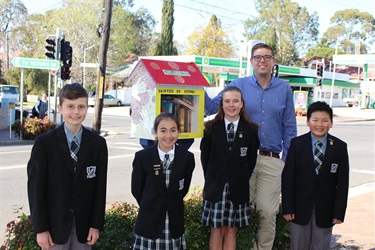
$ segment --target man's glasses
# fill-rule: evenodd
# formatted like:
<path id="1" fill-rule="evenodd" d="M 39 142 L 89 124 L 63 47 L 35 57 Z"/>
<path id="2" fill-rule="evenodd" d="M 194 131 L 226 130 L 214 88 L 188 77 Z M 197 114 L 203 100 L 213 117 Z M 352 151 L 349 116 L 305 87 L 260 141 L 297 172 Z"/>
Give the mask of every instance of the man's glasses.
<path id="1" fill-rule="evenodd" d="M 259 62 L 263 59 L 267 62 L 274 58 L 274 56 L 268 55 L 263 56 L 257 55 L 255 56 L 253 56 L 253 60 L 257 62 Z"/>

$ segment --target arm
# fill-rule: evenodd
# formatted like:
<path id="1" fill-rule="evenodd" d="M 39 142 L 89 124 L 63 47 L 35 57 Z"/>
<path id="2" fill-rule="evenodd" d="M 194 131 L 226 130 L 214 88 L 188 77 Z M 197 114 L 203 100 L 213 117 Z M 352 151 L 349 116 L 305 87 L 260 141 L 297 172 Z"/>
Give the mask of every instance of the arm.
<path id="1" fill-rule="evenodd" d="M 204 98 L 205 104 L 205 113 L 206 115 L 210 115 L 214 114 L 218 112 L 218 109 L 222 93 L 221 91 L 216 97 L 215 97 L 211 99 L 208 95 L 206 91 L 205 94 L 205 100 Z"/>
<path id="2" fill-rule="evenodd" d="M 144 186 L 145 178 L 145 172 L 142 166 L 142 163 L 139 154 L 139 152 L 137 152 L 133 161 L 133 168 L 131 180 L 131 191 L 139 206 L 141 204 L 142 196 Z"/>
<path id="3" fill-rule="evenodd" d="M 248 147 L 248 153 L 249 171 L 249 178 L 250 178 L 252 174 L 256 164 L 257 158 L 257 153 L 259 146 L 259 142 L 258 131 L 255 129 L 251 128 L 250 132 L 250 137 L 249 141 L 250 143 Z"/>
<path id="4" fill-rule="evenodd" d="M 208 134 L 204 130 L 204 136 L 201 141 L 200 147 L 201 153 L 201 164 L 203 169 L 204 177 L 206 176 L 207 166 L 208 168 L 210 150 L 211 148 L 210 143 L 210 139 Z"/>
<path id="5" fill-rule="evenodd" d="M 287 157 L 286 159 L 284 168 L 282 174 L 282 185 L 281 189 L 282 193 L 282 207 L 284 218 L 288 219 L 294 218 L 294 189 L 295 183 L 294 185 L 295 175 L 294 177 L 295 169 L 295 153 L 296 155 L 294 144 L 292 143 Z"/>
<path id="6" fill-rule="evenodd" d="M 339 165 L 337 171 L 338 171 L 337 182 L 337 187 L 335 199 L 335 203 L 333 212 L 334 224 L 338 224 L 344 221 L 347 204 L 349 185 L 349 160 L 346 143 L 344 143 L 340 148 L 341 163 Z"/>
<path id="7" fill-rule="evenodd" d="M 107 180 L 108 158 L 108 150 L 106 142 L 101 136 L 97 144 L 100 149 L 97 151 L 99 152 L 97 170 L 97 179 L 96 188 L 95 201 L 91 219 L 91 227 L 99 230 L 103 230 L 104 224 L 105 210 L 106 196 Z"/>
<path id="8" fill-rule="evenodd" d="M 184 186 L 184 191 L 183 196 L 184 196 L 188 193 L 192 178 L 193 171 L 195 167 L 195 162 L 194 155 L 190 153 L 189 154 L 188 160 L 186 165 L 187 165 L 186 173 L 185 177 Z"/>
<path id="9" fill-rule="evenodd" d="M 290 145 L 290 140 L 297 136 L 297 132 L 296 119 L 293 101 L 292 91 L 288 88 L 287 95 L 287 101 L 285 109 L 283 116 L 282 133 L 282 139 L 283 141 L 282 146 L 283 150 L 282 159 L 285 162 L 288 152 Z"/>
<path id="10" fill-rule="evenodd" d="M 28 189 L 28 197 L 30 209 L 31 217 L 33 222 L 34 232 L 38 234 L 44 232 L 49 231 L 49 227 L 47 213 L 47 199 L 46 195 L 47 185 L 46 187 L 47 179 L 47 165 L 48 153 L 43 145 L 41 138 L 39 137 L 36 141 L 32 149 L 31 155 L 27 165 L 27 169 L 28 181 L 27 185 Z"/>

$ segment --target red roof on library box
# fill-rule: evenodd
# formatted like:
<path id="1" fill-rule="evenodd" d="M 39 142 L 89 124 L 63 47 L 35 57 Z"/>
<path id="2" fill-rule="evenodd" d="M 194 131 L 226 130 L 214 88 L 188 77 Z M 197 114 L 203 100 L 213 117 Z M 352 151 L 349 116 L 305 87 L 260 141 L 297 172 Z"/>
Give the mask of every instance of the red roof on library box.
<path id="1" fill-rule="evenodd" d="M 206 79 L 200 71 L 198 67 L 195 63 L 191 62 L 178 62 L 157 60 L 145 59 L 140 59 L 136 66 L 134 68 L 128 79 L 130 83 L 128 81 L 127 85 L 133 85 L 132 80 L 133 76 L 139 69 L 137 68 L 141 67 L 144 68 L 153 79 L 156 84 L 167 84 L 185 86 L 199 86 L 203 87 L 210 86 Z"/>

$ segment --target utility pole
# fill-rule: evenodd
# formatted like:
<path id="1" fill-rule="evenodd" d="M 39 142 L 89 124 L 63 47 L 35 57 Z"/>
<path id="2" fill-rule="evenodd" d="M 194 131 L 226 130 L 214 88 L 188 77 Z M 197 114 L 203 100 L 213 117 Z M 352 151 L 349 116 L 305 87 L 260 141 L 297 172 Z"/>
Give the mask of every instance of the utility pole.
<path id="1" fill-rule="evenodd" d="M 105 77 L 106 69 L 107 53 L 110 35 L 110 31 L 112 14 L 113 0 L 104 0 L 104 11 L 103 26 L 103 30 L 101 34 L 101 40 L 99 50 L 99 59 L 98 78 L 96 90 L 95 99 L 94 115 L 92 125 L 92 129 L 98 133 L 100 133 L 101 127 L 101 121 L 103 106 L 103 101 L 105 86 Z"/>

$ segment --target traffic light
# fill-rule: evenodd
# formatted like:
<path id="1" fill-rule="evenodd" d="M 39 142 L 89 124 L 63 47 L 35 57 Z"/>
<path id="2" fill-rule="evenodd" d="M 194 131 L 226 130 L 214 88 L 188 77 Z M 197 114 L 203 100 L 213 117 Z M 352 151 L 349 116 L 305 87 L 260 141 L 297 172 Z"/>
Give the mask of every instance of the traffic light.
<path id="1" fill-rule="evenodd" d="M 322 85 L 322 78 L 320 78 L 316 80 L 316 87 L 321 87 Z"/>
<path id="2" fill-rule="evenodd" d="M 70 78 L 70 72 L 71 74 L 70 68 L 72 65 L 72 53 L 73 51 L 71 45 L 70 47 L 70 42 L 64 40 L 64 39 L 62 40 L 61 41 L 61 47 L 60 60 L 62 61 L 61 72 L 61 80 L 69 80 Z"/>
<path id="3" fill-rule="evenodd" d="M 70 70 L 70 66 L 66 66 L 65 65 L 61 66 L 61 80 L 68 80 L 70 79 L 70 75 L 71 71 Z"/>
<path id="4" fill-rule="evenodd" d="M 46 47 L 45 45 L 46 50 L 45 54 L 47 58 L 52 60 L 56 59 L 56 37 L 52 35 L 49 35 L 46 40 Z"/>
<path id="5" fill-rule="evenodd" d="M 61 48 L 60 59 L 63 63 L 63 65 L 69 65 L 70 68 L 72 65 L 72 47 L 70 46 L 70 42 L 63 39 L 62 41 L 61 39 Z"/>
<path id="6" fill-rule="evenodd" d="M 279 65 L 277 64 L 276 63 L 273 67 L 273 72 L 272 72 L 274 77 L 278 78 L 279 74 Z"/>
<path id="7" fill-rule="evenodd" d="M 324 71 L 323 67 L 323 64 L 319 63 L 316 65 L 316 77 L 319 78 L 323 78 L 323 69 Z"/>

